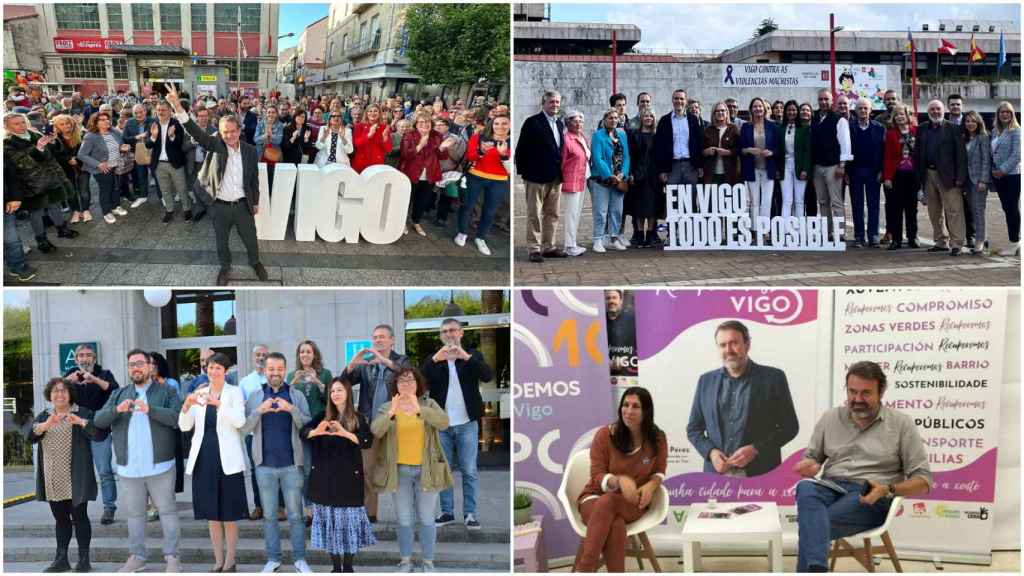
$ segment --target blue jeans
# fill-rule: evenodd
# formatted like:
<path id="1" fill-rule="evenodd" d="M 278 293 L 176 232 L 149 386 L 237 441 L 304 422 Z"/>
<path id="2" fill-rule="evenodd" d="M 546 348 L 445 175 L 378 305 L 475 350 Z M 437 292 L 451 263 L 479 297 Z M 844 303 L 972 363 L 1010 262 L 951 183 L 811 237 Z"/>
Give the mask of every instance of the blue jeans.
<path id="1" fill-rule="evenodd" d="M 302 505 L 303 470 L 298 466 L 278 467 L 258 466 L 255 473 L 259 487 L 261 499 L 265 506 L 263 523 L 264 527 L 264 536 L 268 561 L 280 562 L 281 558 L 280 534 L 277 517 L 279 487 L 283 491 L 291 541 L 293 561 L 305 559 L 305 522 Z"/>
<path id="2" fill-rule="evenodd" d="M 133 180 L 134 194 L 135 198 L 148 198 L 149 190 L 149 166 L 136 164 L 133 174 Z"/>
<path id="3" fill-rule="evenodd" d="M 871 168 L 858 167 L 853 169 L 850 176 L 850 184 L 853 213 L 855 240 L 873 242 L 878 242 L 878 231 L 880 199 L 880 185 L 877 179 L 877 172 Z M 864 212 L 865 196 L 867 201 L 868 212 L 867 233 L 865 234 Z"/>
<path id="4" fill-rule="evenodd" d="M 421 489 L 420 482 L 421 470 L 420 466 L 398 465 L 398 490 L 392 494 L 398 519 L 397 533 L 401 558 L 411 558 L 414 538 L 413 530 L 414 522 L 417 518 L 420 524 L 419 535 L 422 552 L 421 560 L 433 561 L 436 536 L 435 512 L 438 500 L 438 492 L 426 492 Z"/>
<path id="5" fill-rule="evenodd" d="M 112 464 L 112 437 L 108 436 L 104 441 L 91 441 L 91 450 L 94 466 L 99 477 L 104 510 L 114 512 L 116 508 L 117 496 L 117 487 Z"/>
<path id="6" fill-rule="evenodd" d="M 799 536 L 797 572 L 807 572 L 811 566 L 827 567 L 830 541 L 877 527 L 883 524 L 891 503 L 891 498 L 881 498 L 872 507 L 859 502 L 861 483 L 842 481 L 835 482 L 848 491 L 844 496 L 826 487 L 809 482 L 800 481 L 797 486 L 796 499 L 798 514 L 798 530 Z"/>
<path id="7" fill-rule="evenodd" d="M 477 471 L 478 440 L 479 430 L 477 420 L 473 420 L 464 424 L 449 427 L 440 432 L 440 441 L 446 458 L 453 472 L 457 469 L 461 471 L 463 494 L 463 516 L 470 514 L 476 514 L 476 496 L 478 476 Z M 448 488 L 440 493 L 441 513 L 454 515 L 454 488 Z"/>
<path id="8" fill-rule="evenodd" d="M 603 185 L 594 180 L 588 180 L 588 186 L 592 195 L 593 229 L 592 237 L 595 242 L 604 241 L 605 235 L 616 236 L 620 235 L 622 218 L 624 193 L 612 188 Z"/>
<path id="9" fill-rule="evenodd" d="M 25 271 L 27 266 L 22 244 L 16 228 L 16 219 L 15 215 L 4 212 L 4 263 L 10 272 L 17 273 Z"/>
<path id="10" fill-rule="evenodd" d="M 485 240 L 493 221 L 494 216 L 502 200 L 509 194 L 509 180 L 493 180 L 482 178 L 472 174 L 467 174 L 467 188 L 465 200 L 459 208 L 458 217 L 458 231 L 462 234 L 468 234 L 469 219 L 478 197 L 481 193 L 485 196 L 480 220 L 477 227 L 476 238 Z"/>

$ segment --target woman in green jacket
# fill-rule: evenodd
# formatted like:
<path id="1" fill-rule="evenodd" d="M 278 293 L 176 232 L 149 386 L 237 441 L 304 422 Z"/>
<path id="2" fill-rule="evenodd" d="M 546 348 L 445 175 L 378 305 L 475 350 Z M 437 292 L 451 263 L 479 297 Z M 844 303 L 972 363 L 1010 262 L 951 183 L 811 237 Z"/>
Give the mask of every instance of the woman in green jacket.
<path id="1" fill-rule="evenodd" d="M 286 380 L 290 386 L 300 391 L 306 397 L 309 407 L 311 420 L 322 419 L 325 411 L 325 387 L 332 379 L 332 373 L 327 369 L 323 367 L 322 355 L 316 343 L 311 340 L 303 340 L 296 348 L 296 369 L 286 376 Z M 312 505 L 306 496 L 308 483 L 312 465 L 312 451 L 309 439 L 303 439 L 304 465 L 304 480 L 303 487 L 305 520 L 308 528 L 312 522 Z"/>
<path id="2" fill-rule="evenodd" d="M 393 399 L 381 406 L 371 425 L 371 431 L 376 438 L 382 439 L 383 447 L 378 450 L 373 482 L 378 492 L 392 492 L 399 523 L 397 531 L 401 557 L 398 572 L 413 572 L 412 556 L 414 516 L 419 518 L 422 567 L 424 572 L 432 572 L 436 535 L 435 516 L 440 492 L 452 485 L 451 471 L 440 444 L 439 431 L 448 428 L 448 415 L 428 394 L 429 388 L 423 375 L 416 368 L 403 368 L 395 374 L 388 390 Z"/>
<path id="3" fill-rule="evenodd" d="M 804 205 L 805 189 L 812 171 L 809 127 L 799 119 L 799 104 L 794 100 L 789 100 L 784 106 L 784 119 L 781 126 L 784 161 L 781 166 L 782 209 L 781 216 L 786 217 L 791 216 L 802 217 L 806 214 Z"/>

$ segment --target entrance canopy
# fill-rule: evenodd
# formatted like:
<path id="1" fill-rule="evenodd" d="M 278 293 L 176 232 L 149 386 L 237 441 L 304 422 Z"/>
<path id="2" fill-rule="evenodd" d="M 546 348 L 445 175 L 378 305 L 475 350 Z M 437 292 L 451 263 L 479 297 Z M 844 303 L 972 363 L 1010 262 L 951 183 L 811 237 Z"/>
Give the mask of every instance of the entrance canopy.
<path id="1" fill-rule="evenodd" d="M 142 45 L 120 44 L 110 44 L 109 49 L 131 55 L 154 56 L 190 56 L 189 51 L 183 47 L 170 45 Z"/>

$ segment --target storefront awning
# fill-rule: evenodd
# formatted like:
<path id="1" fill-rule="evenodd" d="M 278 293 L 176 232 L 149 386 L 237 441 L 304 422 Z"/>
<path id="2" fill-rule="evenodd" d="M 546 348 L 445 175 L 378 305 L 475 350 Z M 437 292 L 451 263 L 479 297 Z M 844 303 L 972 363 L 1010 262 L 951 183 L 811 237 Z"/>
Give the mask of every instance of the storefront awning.
<path id="1" fill-rule="evenodd" d="M 131 55 L 164 56 L 174 55 L 189 56 L 189 51 L 182 47 L 178 46 L 155 45 L 109 44 L 111 50 Z"/>

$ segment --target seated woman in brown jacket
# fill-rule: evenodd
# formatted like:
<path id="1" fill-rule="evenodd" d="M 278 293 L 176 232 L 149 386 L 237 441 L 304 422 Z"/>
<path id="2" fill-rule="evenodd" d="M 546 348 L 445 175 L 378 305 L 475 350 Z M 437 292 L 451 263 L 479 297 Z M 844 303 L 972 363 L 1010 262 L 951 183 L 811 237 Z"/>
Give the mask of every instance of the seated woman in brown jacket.
<path id="1" fill-rule="evenodd" d="M 608 572 L 625 572 L 626 525 L 639 519 L 646 511 L 665 476 L 667 461 L 667 441 L 665 435 L 654 423 L 654 410 L 650 393 L 642 387 L 630 387 L 625 391 L 620 402 L 617 422 L 598 431 L 590 449 L 591 466 L 589 482 L 578 498 L 579 511 L 588 528 L 575 568 L 579 572 L 593 572 L 597 570 L 599 558 L 603 553 Z"/>
<path id="2" fill-rule="evenodd" d="M 706 185 L 712 183 L 719 184 L 724 183 L 734 184 L 739 181 L 738 149 L 739 145 L 739 130 L 729 119 L 728 107 L 721 101 L 712 106 L 711 121 L 704 130 L 704 160 L 703 181 Z"/>

